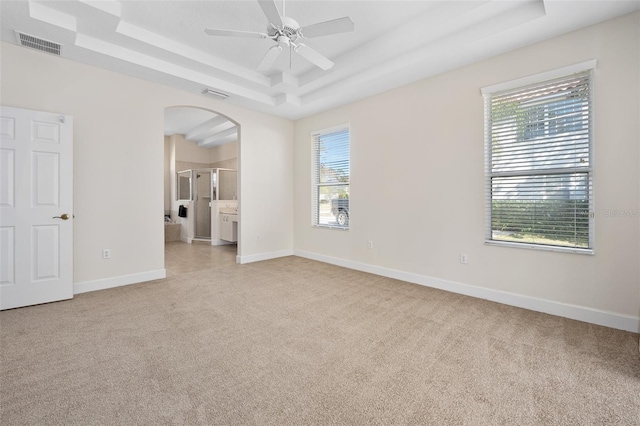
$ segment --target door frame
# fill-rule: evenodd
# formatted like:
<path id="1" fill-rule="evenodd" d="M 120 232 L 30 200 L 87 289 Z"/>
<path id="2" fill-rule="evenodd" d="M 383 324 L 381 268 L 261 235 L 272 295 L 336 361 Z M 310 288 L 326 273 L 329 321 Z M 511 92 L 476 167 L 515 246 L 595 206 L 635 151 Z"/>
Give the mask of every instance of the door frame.
<path id="1" fill-rule="evenodd" d="M 2 279 L 0 309 L 9 309 L 74 298 L 73 266 L 73 117 L 69 115 L 5 106 L 0 106 L 2 126 L 2 150 L 5 173 L 0 204 L 2 212 Z"/>
<path id="2" fill-rule="evenodd" d="M 193 105 L 169 105 L 164 107 L 163 111 L 164 111 L 170 108 L 190 108 L 207 111 L 224 117 L 237 126 L 237 132 L 238 136 L 237 141 L 237 192 L 238 214 L 239 223 L 238 230 L 238 238 L 237 245 L 236 262 L 239 263 L 242 255 L 242 228 L 240 225 L 242 222 L 242 209 L 240 209 L 242 197 L 242 181 L 241 176 L 242 162 L 242 158 L 241 154 L 242 150 L 242 125 L 237 121 L 226 114 L 216 110 L 209 108 Z M 176 181 L 172 175 L 170 183 Z M 172 174 L 176 174 L 174 169 Z M 194 230 L 194 238 L 195 236 L 195 228 Z"/>

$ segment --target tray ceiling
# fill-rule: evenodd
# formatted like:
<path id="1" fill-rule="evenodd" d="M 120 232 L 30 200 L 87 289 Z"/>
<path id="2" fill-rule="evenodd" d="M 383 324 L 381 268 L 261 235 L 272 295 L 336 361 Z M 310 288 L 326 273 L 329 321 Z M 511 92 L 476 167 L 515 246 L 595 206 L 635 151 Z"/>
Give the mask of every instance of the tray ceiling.
<path id="1" fill-rule="evenodd" d="M 4 1 L 0 4 L 2 41 L 17 43 L 16 31 L 60 44 L 63 57 L 197 93 L 209 88 L 228 95 L 227 102 L 291 119 L 296 119 L 549 38 L 639 9 L 638 1 L 545 1 L 541 0 L 407 1 L 330 1 L 290 0 L 285 3 L 286 15 L 293 18 L 303 26 L 348 15 L 355 23 L 355 32 L 310 39 L 304 42 L 336 63 L 328 72 L 315 67 L 300 56 L 283 53 L 268 72 L 257 72 L 256 68 L 265 53 L 274 43 L 270 40 L 244 38 L 212 37 L 204 33 L 204 28 L 220 28 L 247 31 L 266 32 L 267 21 L 256 0 L 218 1 L 103 1 L 76 0 L 72 1 Z M 283 2 L 275 2 L 283 14 Z"/>

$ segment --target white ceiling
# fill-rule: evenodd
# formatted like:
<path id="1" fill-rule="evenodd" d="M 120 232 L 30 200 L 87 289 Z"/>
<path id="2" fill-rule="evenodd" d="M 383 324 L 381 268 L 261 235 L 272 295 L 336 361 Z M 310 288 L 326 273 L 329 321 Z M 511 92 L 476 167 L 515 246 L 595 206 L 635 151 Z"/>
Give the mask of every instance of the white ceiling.
<path id="1" fill-rule="evenodd" d="M 164 134 L 168 136 L 176 134 L 184 135 L 186 140 L 195 143 L 199 146 L 205 148 L 211 148 L 236 141 L 238 136 L 237 128 L 236 124 L 232 122 L 225 116 L 216 114 L 210 111 L 192 107 L 171 107 L 165 109 L 164 120 Z"/>
<path id="2" fill-rule="evenodd" d="M 268 39 L 214 37 L 204 34 L 205 27 L 261 32 L 266 32 L 267 20 L 256 0 L 219 1 L 114 1 L 110 0 L 36 1 L 0 1 L 1 39 L 16 44 L 16 31 L 61 43 L 63 57 L 117 71 L 196 93 L 208 88 L 228 94 L 227 102 L 291 119 L 296 119 L 580 28 L 640 9 L 639 1 L 475 0 L 368 1 L 290 0 L 286 1 L 286 15 L 298 21 L 303 26 L 348 15 L 355 23 L 355 32 L 310 39 L 304 42 L 336 63 L 331 70 L 323 71 L 294 54 L 289 67 L 289 55 L 283 52 L 269 72 L 257 72 L 256 67 L 274 42 Z M 209 117 L 193 125 L 189 131 L 214 117 Z M 282 14 L 282 0 L 275 1 Z"/>

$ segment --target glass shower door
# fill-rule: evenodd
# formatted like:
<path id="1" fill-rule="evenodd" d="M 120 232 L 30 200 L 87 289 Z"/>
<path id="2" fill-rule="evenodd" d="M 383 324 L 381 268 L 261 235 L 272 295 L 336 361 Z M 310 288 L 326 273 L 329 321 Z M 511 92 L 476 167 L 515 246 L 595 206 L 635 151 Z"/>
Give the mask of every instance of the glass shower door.
<path id="1" fill-rule="evenodd" d="M 195 175 L 195 238 L 206 239 L 211 239 L 211 219 L 212 169 L 200 169 L 194 171 Z"/>

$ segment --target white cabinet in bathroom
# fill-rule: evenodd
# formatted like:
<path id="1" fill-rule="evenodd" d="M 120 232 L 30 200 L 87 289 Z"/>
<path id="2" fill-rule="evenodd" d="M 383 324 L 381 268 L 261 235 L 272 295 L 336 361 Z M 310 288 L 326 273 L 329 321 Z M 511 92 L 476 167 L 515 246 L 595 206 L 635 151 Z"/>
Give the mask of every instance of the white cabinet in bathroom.
<path id="1" fill-rule="evenodd" d="M 237 242 L 237 236 L 238 214 L 220 214 L 220 239 L 225 241 L 232 242 Z"/>

